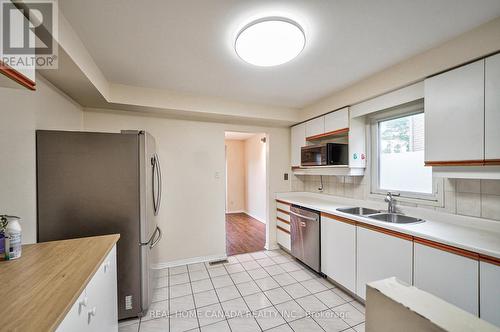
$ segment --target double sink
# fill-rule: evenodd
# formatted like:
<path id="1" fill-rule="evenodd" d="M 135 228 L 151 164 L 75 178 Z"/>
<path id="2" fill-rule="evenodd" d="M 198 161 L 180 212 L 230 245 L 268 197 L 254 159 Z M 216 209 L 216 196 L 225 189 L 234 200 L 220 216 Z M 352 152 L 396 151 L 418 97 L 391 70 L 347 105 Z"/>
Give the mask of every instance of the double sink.
<path id="1" fill-rule="evenodd" d="M 337 211 L 353 215 L 361 216 L 376 220 L 390 223 L 403 224 L 407 224 L 424 222 L 425 220 L 397 213 L 382 212 L 378 210 L 371 209 L 362 207 L 351 207 L 347 208 L 337 208 Z"/>

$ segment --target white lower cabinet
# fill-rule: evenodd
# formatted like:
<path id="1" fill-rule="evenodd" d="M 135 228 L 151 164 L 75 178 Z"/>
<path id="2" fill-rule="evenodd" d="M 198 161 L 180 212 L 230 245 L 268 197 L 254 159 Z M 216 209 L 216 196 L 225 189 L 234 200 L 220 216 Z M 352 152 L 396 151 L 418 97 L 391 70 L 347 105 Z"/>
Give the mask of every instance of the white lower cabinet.
<path id="1" fill-rule="evenodd" d="M 480 263 L 480 317 L 485 320 L 500 327 L 500 265 L 496 265 L 481 261 Z"/>
<path id="2" fill-rule="evenodd" d="M 357 226 L 357 279 L 356 294 L 365 300 L 366 296 L 366 284 L 370 282 L 392 277 L 394 277 L 408 284 L 412 284 L 412 267 L 413 245 L 412 238 L 406 239 Z"/>
<path id="3" fill-rule="evenodd" d="M 321 215 L 321 271 L 326 275 L 352 292 L 356 291 L 356 238 L 356 225 L 340 221 Z"/>
<path id="4" fill-rule="evenodd" d="M 414 285 L 420 289 L 428 292 L 475 315 L 479 315 L 479 264 L 478 260 L 473 259 L 415 242 L 414 247 Z"/>
<path id="5" fill-rule="evenodd" d="M 118 331 L 117 300 L 117 277 L 116 254 L 116 247 L 115 245 L 94 275 L 57 329 L 58 332 L 79 332 L 88 331 L 97 332 Z"/>

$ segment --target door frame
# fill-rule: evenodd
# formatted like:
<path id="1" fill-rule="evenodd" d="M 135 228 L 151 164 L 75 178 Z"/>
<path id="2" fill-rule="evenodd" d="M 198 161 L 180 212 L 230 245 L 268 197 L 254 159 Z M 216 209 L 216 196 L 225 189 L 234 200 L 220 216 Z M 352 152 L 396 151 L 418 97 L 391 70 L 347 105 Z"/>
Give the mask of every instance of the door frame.
<path id="1" fill-rule="evenodd" d="M 264 249 L 268 250 L 272 250 L 271 246 L 270 235 L 270 222 L 271 218 L 270 213 L 270 136 L 268 132 L 259 129 L 253 130 L 243 130 L 227 128 L 223 132 L 237 132 L 242 133 L 263 134 L 265 138 L 265 170 L 266 176 L 265 185 L 266 191 L 265 195 L 266 199 L 265 200 L 266 204 L 265 211 L 266 218 L 265 229 L 265 240 Z M 226 214 L 227 190 L 227 149 L 224 143 L 224 178 L 226 182 L 224 186 L 224 219 Z M 228 240 L 227 239 L 227 231 L 225 227 L 225 220 L 224 222 L 224 241 Z M 227 257 L 227 250 L 226 255 Z"/>

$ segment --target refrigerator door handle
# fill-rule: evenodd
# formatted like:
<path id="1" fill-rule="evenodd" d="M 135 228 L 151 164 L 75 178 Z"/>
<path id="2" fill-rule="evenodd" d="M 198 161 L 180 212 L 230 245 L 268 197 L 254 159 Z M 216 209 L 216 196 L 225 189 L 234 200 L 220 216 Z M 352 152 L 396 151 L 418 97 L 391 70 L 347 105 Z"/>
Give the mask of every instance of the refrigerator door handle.
<path id="1" fill-rule="evenodd" d="M 162 237 L 162 233 L 161 229 L 157 226 L 154 234 L 152 235 L 158 234 L 158 236 L 151 242 L 150 247 L 151 248 L 155 247 L 158 244 Z"/>
<path id="2" fill-rule="evenodd" d="M 162 192 L 162 177 L 160 163 L 159 158 L 157 154 L 155 154 L 156 163 L 157 173 L 157 181 L 158 187 L 157 198 L 157 202 L 156 213 L 158 214 L 160 209 Z"/>
<path id="3" fill-rule="evenodd" d="M 153 204 L 154 211 L 154 215 L 157 216 L 159 212 L 161 199 L 162 184 L 161 183 L 161 170 L 158 157 L 155 153 L 152 158 L 152 168 L 153 172 L 152 177 Z"/>

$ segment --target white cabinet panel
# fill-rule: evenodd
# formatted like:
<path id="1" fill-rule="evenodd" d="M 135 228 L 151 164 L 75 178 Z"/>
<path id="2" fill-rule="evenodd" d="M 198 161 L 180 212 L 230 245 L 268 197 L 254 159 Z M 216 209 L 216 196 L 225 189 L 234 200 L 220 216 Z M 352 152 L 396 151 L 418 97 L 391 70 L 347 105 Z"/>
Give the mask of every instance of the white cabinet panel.
<path id="1" fill-rule="evenodd" d="M 428 292 L 473 314 L 478 315 L 478 307 L 479 261 L 442 250 L 427 246 L 419 243 L 414 243 L 414 285 L 418 288 Z"/>
<path id="2" fill-rule="evenodd" d="M 485 320 L 500 327 L 500 266 L 480 261 L 480 317 Z"/>
<path id="3" fill-rule="evenodd" d="M 412 284 L 412 267 L 413 245 L 412 241 L 371 230 L 358 226 L 357 229 L 357 279 L 356 294 L 365 300 L 366 296 L 366 284 L 370 282 L 392 277 L 394 277 L 408 284 Z"/>
<path id="4" fill-rule="evenodd" d="M 344 108 L 325 115 L 324 124 L 324 131 L 327 132 L 338 131 L 336 130 L 342 129 L 349 128 L 349 108 Z"/>
<path id="5" fill-rule="evenodd" d="M 85 289 L 80 295 L 76 302 L 73 305 L 62 322 L 58 325 L 57 332 L 81 332 L 88 331 L 87 314 L 87 309 L 85 305 L 87 302 L 87 297 Z"/>
<path id="6" fill-rule="evenodd" d="M 306 124 L 302 123 L 291 128 L 291 165 L 292 167 L 296 166 L 300 166 L 301 162 L 301 147 L 306 146 Z"/>
<path id="7" fill-rule="evenodd" d="M 314 136 L 317 135 L 325 133 L 325 118 L 326 117 L 323 116 L 310 120 L 305 123 L 305 127 L 306 137 Z"/>
<path id="8" fill-rule="evenodd" d="M 279 244 L 285 248 L 290 251 L 291 249 L 291 239 L 290 234 L 283 231 L 279 229 L 276 230 L 276 235 L 278 244 Z"/>
<path id="9" fill-rule="evenodd" d="M 425 161 L 450 161 L 483 160 L 484 156 L 484 59 L 455 69 L 425 80 Z"/>
<path id="10" fill-rule="evenodd" d="M 500 54 L 487 58 L 485 64 L 485 159 L 500 159 Z"/>
<path id="11" fill-rule="evenodd" d="M 355 292 L 356 282 L 355 278 L 356 264 L 356 226 L 354 225 L 328 218 L 322 215 L 321 220 L 321 271 L 329 277 L 351 291 Z"/>
<path id="12" fill-rule="evenodd" d="M 117 284 L 116 261 L 116 250 L 115 246 L 96 272 L 94 276 L 89 283 L 86 289 L 88 298 L 89 306 L 89 325 L 92 331 L 118 331 L 117 302 Z M 95 314 L 90 313 L 95 309 Z"/>
<path id="13" fill-rule="evenodd" d="M 72 307 L 56 330 L 59 332 L 81 332 L 85 331 L 99 332 L 118 331 L 117 287 L 116 247 L 115 245 L 106 258 L 87 285 L 87 286 Z"/>

